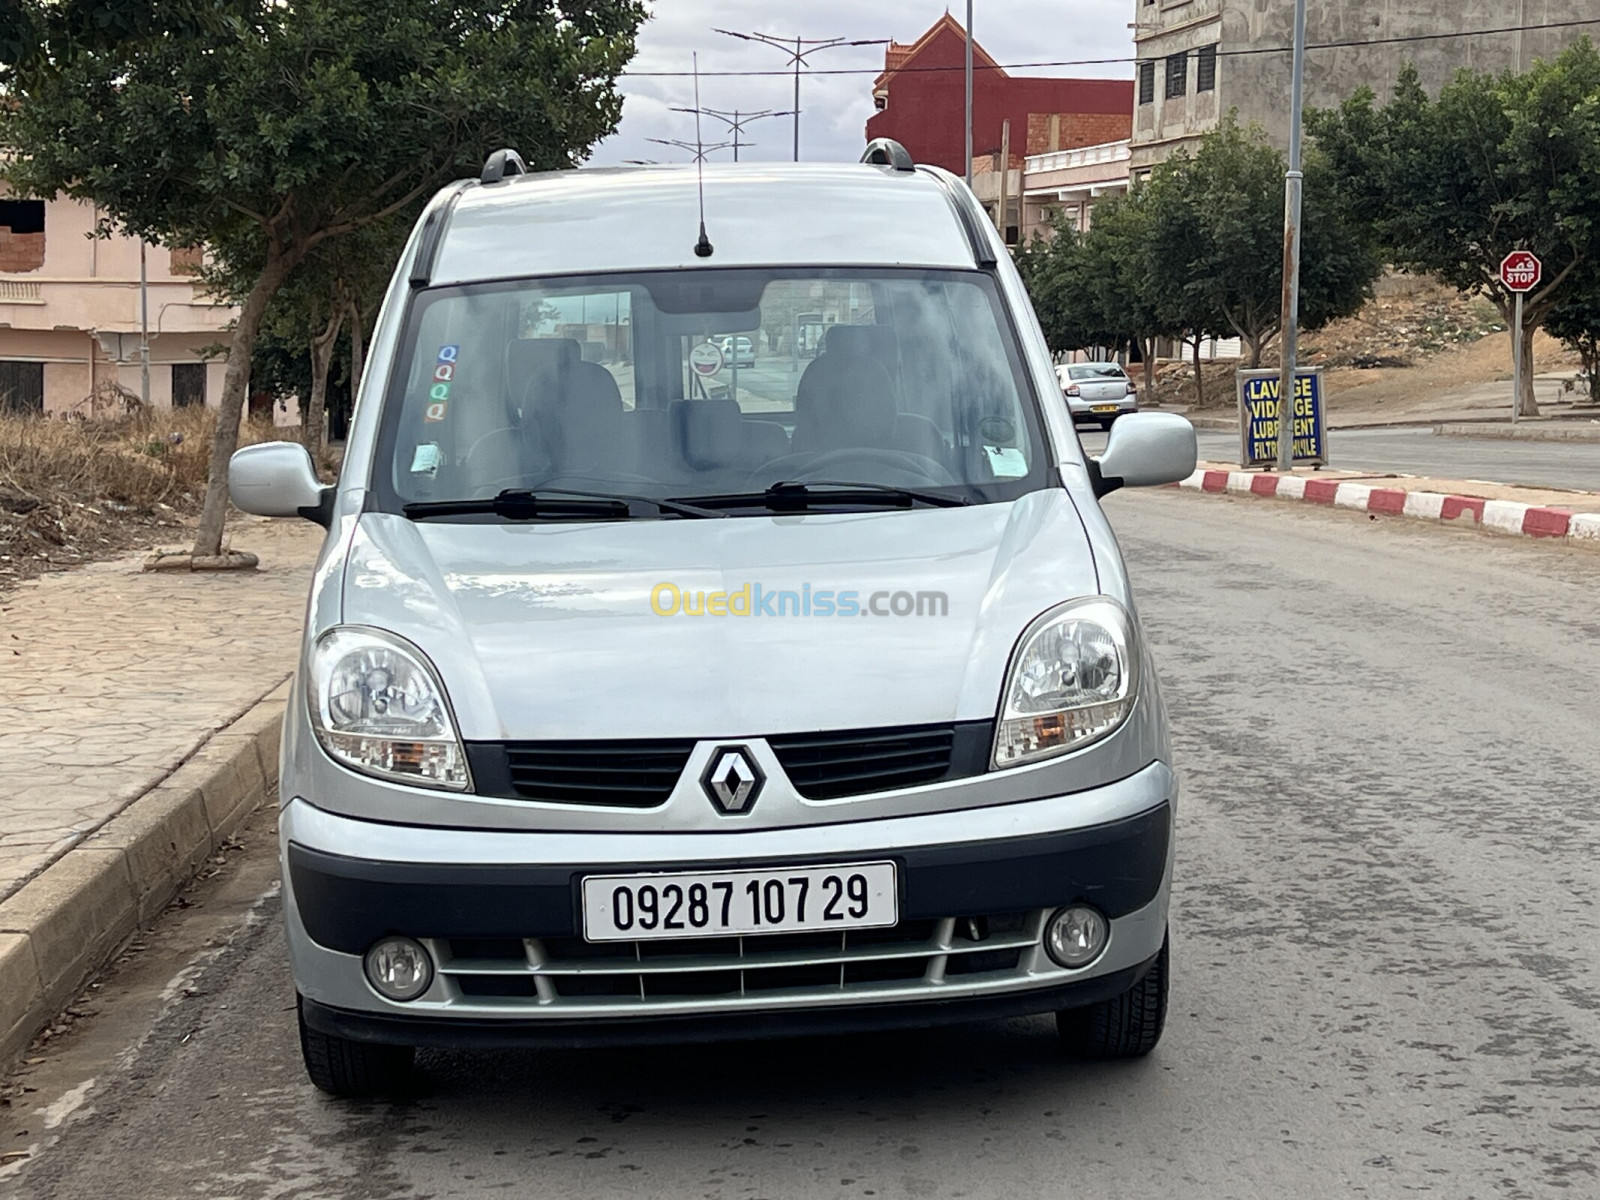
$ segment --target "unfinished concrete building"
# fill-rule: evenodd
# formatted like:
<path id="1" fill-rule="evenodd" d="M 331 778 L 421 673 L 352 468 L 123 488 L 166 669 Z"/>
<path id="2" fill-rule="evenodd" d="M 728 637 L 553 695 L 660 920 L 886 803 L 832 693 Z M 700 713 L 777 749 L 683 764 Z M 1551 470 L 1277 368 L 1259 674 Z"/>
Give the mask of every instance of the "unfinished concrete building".
<path id="1" fill-rule="evenodd" d="M 1288 145 L 1294 0 L 1133 0 L 1138 64 L 1131 169 L 1136 177 L 1214 128 L 1230 110 L 1236 110 L 1242 124 L 1259 124 L 1278 145 Z M 1386 99 L 1404 63 L 1416 63 L 1425 86 L 1433 95 L 1462 68 L 1478 71 L 1524 70 L 1587 34 L 1600 38 L 1600 11 L 1595 0 L 1308 0 L 1306 104 L 1331 108 L 1364 84 Z"/>

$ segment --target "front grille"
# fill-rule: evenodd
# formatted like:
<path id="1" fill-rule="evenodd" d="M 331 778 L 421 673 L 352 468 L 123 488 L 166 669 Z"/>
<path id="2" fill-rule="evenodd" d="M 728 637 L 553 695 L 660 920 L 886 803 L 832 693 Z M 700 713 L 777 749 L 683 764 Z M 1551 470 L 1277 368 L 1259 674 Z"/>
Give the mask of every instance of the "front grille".
<path id="1" fill-rule="evenodd" d="M 467 746 L 469 762 L 480 793 L 565 804 L 652 809 L 666 802 L 682 774 L 695 743 L 690 739 L 658 740 L 527 743 L 471 743 Z"/>
<path id="2" fill-rule="evenodd" d="M 707 1007 L 816 1000 L 919 998 L 952 982 L 977 983 L 1024 977 L 1036 968 L 1046 910 L 904 922 L 889 929 L 591 944 L 579 938 L 509 939 L 458 939 L 433 943 L 440 973 L 465 1003 L 493 1007 L 537 1007 L 571 1014 L 662 1007 L 675 1012 Z"/>
<path id="3" fill-rule="evenodd" d="M 646 809 L 665 804 L 676 786 L 697 743 L 693 738 L 605 741 L 466 743 L 466 750 L 477 794 L 561 804 Z M 994 730 L 992 721 L 938 725 L 780 735 L 766 739 L 798 793 L 809 800 L 830 800 L 975 776 L 988 770 Z"/>
<path id="4" fill-rule="evenodd" d="M 957 724 L 784 735 L 767 739 L 796 790 L 807 799 L 828 800 L 978 775 L 987 768 L 993 736 L 992 722 L 973 722 Z"/>

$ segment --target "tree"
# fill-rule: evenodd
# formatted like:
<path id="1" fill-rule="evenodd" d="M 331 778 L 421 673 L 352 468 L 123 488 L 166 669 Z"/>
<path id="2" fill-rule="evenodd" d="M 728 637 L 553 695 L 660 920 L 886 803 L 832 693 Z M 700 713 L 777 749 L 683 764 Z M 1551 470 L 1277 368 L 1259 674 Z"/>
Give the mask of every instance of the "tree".
<path id="1" fill-rule="evenodd" d="M 1242 129 L 1230 114 L 1218 129 L 1205 136 L 1194 155 L 1181 152 L 1155 172 L 1150 185 L 1152 210 L 1158 215 L 1152 234 L 1172 289 L 1167 306 L 1173 317 L 1197 334 L 1232 329 L 1244 342 L 1251 368 L 1260 368 L 1264 352 L 1282 329 L 1284 184 L 1287 162 L 1258 128 Z M 1313 153 L 1307 160 L 1302 236 L 1300 324 L 1311 330 L 1360 310 L 1382 268 L 1370 233 L 1339 189 L 1326 161 Z"/>
<path id="2" fill-rule="evenodd" d="M 195 554 L 218 554 L 226 510 L 228 461 L 236 445 L 253 347 L 269 302 L 305 258 L 324 243 L 394 217 L 453 178 L 476 173 L 487 150 L 516 145 L 533 170 L 567 167 L 616 125 L 622 106 L 614 80 L 631 55 L 644 8 L 634 0 L 596 0 L 559 9 L 535 0 L 389 0 L 377 5 L 356 0 L 179 0 L 161 6 L 99 0 L 20 0 L 27 36 L 0 26 L 0 45 L 11 44 L 0 136 L 16 153 L 4 173 L 18 193 L 45 197 L 61 193 L 97 203 L 112 226 L 165 245 L 208 245 L 227 269 L 251 270 L 233 335 Z"/>
<path id="3" fill-rule="evenodd" d="M 1159 268 L 1149 250 L 1149 213 L 1142 188 L 1124 197 L 1107 198 L 1094 208 L 1091 228 L 1081 233 L 1058 216 L 1049 239 L 1036 236 L 1017 255 L 1017 265 L 1027 285 L 1048 344 L 1055 353 L 1135 343 L 1140 349 L 1147 393 L 1152 387 L 1157 339 L 1177 335 L 1179 329 L 1163 321 L 1156 308 L 1153 272 Z"/>
<path id="4" fill-rule="evenodd" d="M 1600 265 L 1591 260 L 1570 279 L 1557 303 L 1551 308 L 1544 322 L 1544 330 L 1580 355 L 1583 365 L 1589 398 L 1600 401 L 1600 269 Z"/>
<path id="5" fill-rule="evenodd" d="M 1489 297 L 1510 327 L 1514 300 L 1498 283 L 1499 264 L 1513 249 L 1533 249 L 1546 263 L 1545 282 L 1525 300 L 1524 359 L 1531 363 L 1534 334 L 1561 301 L 1569 279 L 1595 256 L 1600 220 L 1600 55 L 1587 38 L 1524 74 L 1490 75 L 1463 71 L 1432 101 L 1413 67 L 1404 68 L 1390 103 L 1378 110 L 1371 90 L 1360 90 L 1336 110 L 1310 113 L 1308 126 L 1348 196 L 1373 223 L 1381 244 L 1396 267 L 1432 274 L 1463 291 Z M 1524 380 L 1518 412 L 1537 415 L 1531 370 Z"/>

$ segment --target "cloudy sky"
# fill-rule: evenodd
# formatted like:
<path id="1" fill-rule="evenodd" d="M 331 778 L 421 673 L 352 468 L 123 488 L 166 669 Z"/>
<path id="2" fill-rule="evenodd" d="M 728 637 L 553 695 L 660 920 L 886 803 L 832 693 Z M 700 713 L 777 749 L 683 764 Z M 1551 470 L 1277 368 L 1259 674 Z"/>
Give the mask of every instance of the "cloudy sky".
<path id="1" fill-rule="evenodd" d="M 778 4 L 768 0 L 653 0 L 632 72 L 689 72 L 693 52 L 699 52 L 701 106 L 725 110 L 786 110 L 793 107 L 793 77 L 716 77 L 718 71 L 787 70 L 788 59 L 779 50 L 715 34 L 713 28 L 813 38 L 888 38 L 911 43 L 947 9 L 944 0 L 811 0 L 804 4 Z M 974 0 L 975 38 L 1000 64 L 1130 57 L 1133 0 Z M 827 49 L 810 60 L 817 69 L 860 69 L 863 74 L 817 75 L 802 79 L 801 156 L 805 159 L 855 160 L 860 155 L 865 121 L 872 112 L 871 81 L 884 62 L 882 46 Z M 651 137 L 694 141 L 694 117 L 670 109 L 693 106 L 693 80 L 636 74 L 620 81 L 626 102 L 619 132 L 599 145 L 591 162 L 608 165 L 631 159 L 689 161 L 689 153 L 646 141 Z M 741 153 L 743 160 L 788 159 L 792 154 L 792 118 L 780 117 L 748 125 L 745 138 L 757 144 Z M 1131 64 L 1016 71 L 1020 73 L 1132 78 Z M 707 143 L 726 139 L 726 128 L 707 120 L 702 129 Z M 965 0 L 954 0 L 953 13 L 964 18 Z"/>

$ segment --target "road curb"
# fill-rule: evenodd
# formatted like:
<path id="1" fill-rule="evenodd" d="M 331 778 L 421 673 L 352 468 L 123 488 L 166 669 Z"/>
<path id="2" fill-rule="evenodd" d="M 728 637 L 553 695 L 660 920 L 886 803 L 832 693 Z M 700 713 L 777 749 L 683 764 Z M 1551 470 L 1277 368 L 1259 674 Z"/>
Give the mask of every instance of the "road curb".
<path id="1" fill-rule="evenodd" d="M 1517 425 L 1487 424 L 1481 425 L 1454 423 L 1434 424 L 1433 429 L 1435 436 L 1489 440 L 1560 442 L 1600 442 L 1600 424 L 1591 422 L 1584 424 L 1535 424 Z"/>
<path id="2" fill-rule="evenodd" d="M 278 774 L 278 746 L 289 683 L 285 682 L 200 746 L 181 766 L 0 903 L 0 1068 L 9 1064 L 140 927 L 147 927 L 274 788 Z"/>
<path id="3" fill-rule="evenodd" d="M 1411 490 L 1335 479 L 1320 479 L 1251 472 L 1201 469 L 1175 486 L 1205 494 L 1232 494 L 1341 507 L 1372 514 L 1438 522 L 1469 523 L 1507 535 L 1560 540 L 1600 547 L 1600 512 L 1586 512 L 1460 495 Z"/>

